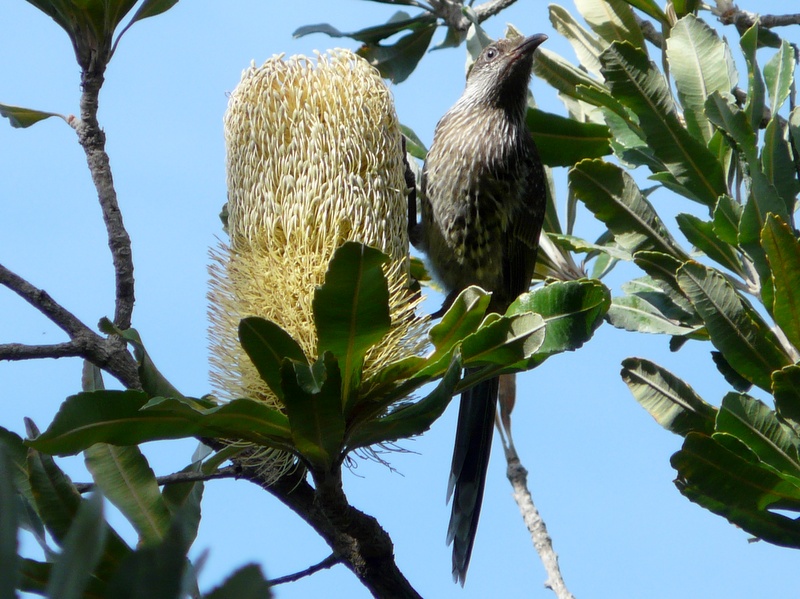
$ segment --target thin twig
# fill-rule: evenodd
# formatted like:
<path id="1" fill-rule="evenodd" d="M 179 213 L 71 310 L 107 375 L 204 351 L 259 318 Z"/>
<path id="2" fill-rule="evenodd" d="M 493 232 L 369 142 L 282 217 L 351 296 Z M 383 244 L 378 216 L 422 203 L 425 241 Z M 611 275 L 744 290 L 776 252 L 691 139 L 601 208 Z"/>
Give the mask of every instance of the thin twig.
<path id="1" fill-rule="evenodd" d="M 341 562 L 341 559 L 337 558 L 334 553 L 332 554 L 317 564 L 313 565 L 306 569 L 296 573 L 272 579 L 268 581 L 270 586 L 275 586 L 291 582 L 294 582 L 324 569 L 328 569 Z"/>
<path id="2" fill-rule="evenodd" d="M 478 6 L 474 9 L 478 19 L 478 22 L 481 23 L 509 7 L 514 4 L 517 0 L 490 0 Z"/>
<path id="3" fill-rule="evenodd" d="M 155 478 L 158 486 L 163 486 L 168 484 L 202 482 L 218 479 L 233 478 L 237 478 L 240 476 L 238 467 L 234 466 L 230 466 L 220 469 L 212 473 L 192 472 L 180 472 Z M 95 487 L 95 483 L 73 483 L 79 493 L 84 493 L 92 491 Z"/>
<path id="4" fill-rule="evenodd" d="M 507 462 L 507 477 L 513 488 L 513 496 L 519 508 L 526 526 L 530 533 L 535 548 L 548 575 L 545 586 L 553 591 L 558 599 L 575 599 L 568 590 L 562 576 L 558 562 L 558 557 L 553 548 L 552 541 L 545 524 L 535 505 L 527 483 L 527 470 L 522 466 L 512 440 L 510 415 L 515 402 L 516 388 L 514 378 L 507 377 L 501 378 L 500 397 L 501 412 L 497 422 L 501 437 Z"/>

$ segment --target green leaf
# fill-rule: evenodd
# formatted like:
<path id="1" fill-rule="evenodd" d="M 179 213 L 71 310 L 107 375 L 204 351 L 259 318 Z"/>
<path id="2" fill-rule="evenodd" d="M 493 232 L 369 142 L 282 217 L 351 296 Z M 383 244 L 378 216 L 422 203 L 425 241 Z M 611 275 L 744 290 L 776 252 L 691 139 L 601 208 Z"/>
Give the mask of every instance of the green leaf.
<path id="1" fill-rule="evenodd" d="M 738 275 L 744 276 L 744 270 L 740 259 L 735 247 L 721 240 L 715 233 L 713 223 L 704 221 L 692 215 L 683 213 L 676 216 L 679 228 L 693 246 L 704 253 L 709 257 Z"/>
<path id="2" fill-rule="evenodd" d="M 596 105 L 601 105 L 601 100 L 614 105 L 618 105 L 601 82 L 597 81 L 559 55 L 542 47 L 537 50 L 533 66 L 533 73 L 544 80 L 558 91 L 570 97 L 581 99 Z M 597 96 L 589 95 L 586 90 L 593 90 Z"/>
<path id="3" fill-rule="evenodd" d="M 682 449 L 671 457 L 671 463 L 679 475 L 676 484 L 681 492 L 691 500 L 726 518 L 746 531 L 769 542 L 790 547 L 800 547 L 800 522 L 767 510 L 771 506 L 797 506 L 800 501 L 800 489 L 768 468 L 753 463 L 726 448 L 714 439 L 700 433 L 689 433 L 686 438 Z"/>
<path id="4" fill-rule="evenodd" d="M 770 310 L 778 325 L 795 348 L 800 348 L 800 243 L 791 228 L 777 216 L 770 214 L 767 219 L 761 235 L 762 245 L 766 253 L 770 266 L 774 288 L 774 303 Z"/>
<path id="5" fill-rule="evenodd" d="M 95 482 L 107 497 L 131 523 L 144 544 L 152 544 L 161 541 L 168 529 L 170 521 L 170 513 L 162 497 L 154 474 L 145 458 L 137 446 L 118 447 L 99 442 L 85 450 L 85 463 Z"/>
<path id="6" fill-rule="evenodd" d="M 643 50 L 645 46 L 644 36 L 629 5 L 622 0 L 576 0 L 575 4 L 578 10 L 592 29 L 596 33 L 609 44 L 617 40 L 626 40 L 634 46 Z"/>
<path id="7" fill-rule="evenodd" d="M 644 299 L 634 295 L 613 297 L 608 313 L 608 320 L 615 327 L 629 331 L 654 334 L 687 335 L 693 332 L 694 328 L 683 326 L 678 322 L 668 317 L 657 308 Z"/>
<path id="8" fill-rule="evenodd" d="M 716 421 L 716 431 L 730 434 L 741 441 L 758 456 L 761 461 L 775 469 L 779 474 L 793 478 L 796 484 L 800 487 L 800 462 L 798 462 L 798 444 L 800 440 L 791 428 L 780 422 L 774 411 L 761 402 L 745 394 L 728 393 L 723 399 Z"/>
<path id="9" fill-rule="evenodd" d="M 62 599 L 82 599 L 90 578 L 102 555 L 105 543 L 106 525 L 103 515 L 103 502 L 101 493 L 93 493 L 88 499 L 80 502 L 80 506 L 62 544 L 62 551 L 52 569 L 47 587 L 46 596 Z"/>
<path id="10" fill-rule="evenodd" d="M 224 583 L 204 595 L 204 599 L 271 599 L 272 595 L 269 582 L 265 579 L 260 567 L 256 564 L 248 564 L 238 569 L 224 581 Z"/>
<path id="11" fill-rule="evenodd" d="M 382 76 L 397 84 L 403 82 L 414 70 L 429 46 L 434 33 L 438 27 L 434 20 L 402 37 L 394 44 L 387 46 L 376 44 L 363 45 L 356 53 L 364 58 L 373 66 L 378 69 Z"/>
<path id="12" fill-rule="evenodd" d="M 759 31 L 759 22 L 757 21 L 740 37 L 740 45 L 747 65 L 748 77 L 748 89 L 747 100 L 744 110 L 752 129 L 757 131 L 764 114 L 765 98 L 765 86 L 757 60 L 757 55 Z"/>
<path id="13" fill-rule="evenodd" d="M 745 378 L 760 387 L 769 390 L 771 385 L 771 373 L 792 362 L 783 350 L 771 330 L 734 290 L 730 284 L 721 274 L 695 262 L 687 262 L 678 270 L 677 281 L 706 324 L 712 343 L 724 356 L 731 366 Z"/>
<path id="14" fill-rule="evenodd" d="M 622 283 L 622 291 L 630 295 L 639 297 L 654 307 L 666 317 L 685 326 L 694 328 L 698 325 L 702 325 L 702 321 L 694 311 L 690 303 L 681 293 L 677 293 L 671 286 L 659 280 L 649 276 L 645 276 Z"/>
<path id="15" fill-rule="evenodd" d="M 388 284 L 382 266 L 388 261 L 388 257 L 378 250 L 356 242 L 346 242 L 336 250 L 327 270 L 324 284 L 316 289 L 313 302 L 313 310 L 318 336 L 318 357 L 330 351 L 339 362 L 342 374 L 342 396 L 346 399 L 359 386 L 364 356 L 370 347 L 379 342 L 390 329 L 389 296 Z"/>
<path id="16" fill-rule="evenodd" d="M 571 166 L 585 158 L 597 158 L 611 153 L 609 142 L 610 134 L 607 126 L 593 123 L 584 123 L 533 108 L 528 110 L 526 116 L 526 124 L 532 135 L 537 146 L 543 164 L 553 167 L 558 166 Z"/>
<path id="17" fill-rule="evenodd" d="M 241 320 L 239 327 L 239 339 L 243 347 L 258 371 L 260 376 L 279 399 L 283 399 L 280 370 L 283 360 L 287 359 L 308 364 L 308 360 L 299 344 L 285 330 L 275 323 L 259 317 L 249 317 Z"/>
<path id="18" fill-rule="evenodd" d="M 18 545 L 17 535 L 18 533 L 19 519 L 17 511 L 18 500 L 17 493 L 13 484 L 14 476 L 14 465 L 5 444 L 0 443 L 0 599 L 16 599 L 16 589 L 19 578 L 19 571 L 20 559 L 17 551 Z"/>
<path id="19" fill-rule="evenodd" d="M 684 293 L 677 281 L 677 271 L 684 262 L 664 253 L 648 251 L 641 251 L 634 254 L 634 262 L 657 282 L 661 285 L 663 289 L 669 293 L 673 299 L 680 302 L 679 298 L 684 297 Z M 689 312 L 695 311 L 691 304 L 687 299 L 686 303 L 681 305 Z"/>
<path id="20" fill-rule="evenodd" d="M 161 373 L 155 365 L 145 348 L 141 338 L 137 330 L 133 328 L 122 330 L 117 327 L 107 318 L 101 318 L 99 325 L 100 330 L 110 335 L 118 335 L 133 347 L 134 353 L 137 363 L 137 368 L 142 388 L 151 397 L 174 397 L 179 398 L 184 397 Z"/>
<path id="21" fill-rule="evenodd" d="M 730 50 L 726 42 L 720 39 L 715 31 L 703 21 L 690 14 L 678 20 L 671 29 L 666 42 L 670 71 L 675 80 L 675 85 L 683 108 L 687 129 L 696 137 L 708 142 L 714 131 L 705 114 L 704 105 L 707 97 L 714 91 L 730 93 L 738 82 L 738 77 Z"/>
<path id="22" fill-rule="evenodd" d="M 522 313 L 507 317 L 499 317 L 492 319 L 491 313 L 478 330 L 464 339 L 461 346 L 463 363 L 465 366 L 492 365 L 507 366 L 528 358 L 543 344 L 545 324 L 541 316 L 531 313 Z"/>
<path id="23" fill-rule="evenodd" d="M 63 115 L 56 113 L 40 111 L 8 105 L 0 104 L 0 116 L 8 118 L 12 127 L 17 128 L 26 128 L 42 120 L 52 117 L 59 117 L 67 121 Z"/>
<path id="24" fill-rule="evenodd" d="M 668 17 L 654 0 L 625 0 L 628 4 L 640 10 L 660 22 L 663 26 L 667 27 L 670 26 L 670 21 Z"/>
<path id="25" fill-rule="evenodd" d="M 177 4 L 178 0 L 145 0 L 139 7 L 129 23 L 128 27 L 135 22 L 161 14 L 167 11 Z"/>
<path id="26" fill-rule="evenodd" d="M 739 229 L 743 206 L 724 193 L 719 199 L 713 213 L 713 230 L 715 235 L 722 241 L 730 245 L 736 245 L 738 242 Z"/>
<path id="27" fill-rule="evenodd" d="M 600 64 L 598 56 L 608 44 L 599 40 L 580 25 L 568 11 L 559 5 L 551 4 L 548 8 L 550 21 L 554 29 L 568 40 L 572 46 L 581 65 L 590 73 L 599 78 L 600 74 Z"/>
<path id="28" fill-rule="evenodd" d="M 645 140 L 653 151 L 657 159 L 664 164 L 686 196 L 709 206 L 715 205 L 719 195 L 726 192 L 726 184 L 720 164 L 703 143 L 691 136 L 681 124 L 662 74 L 643 52 L 627 42 L 615 42 L 600 55 L 603 66 L 603 73 L 613 96 L 632 110 L 637 116 Z"/>
<path id="29" fill-rule="evenodd" d="M 772 391 L 774 396 L 776 408 L 781 417 L 792 420 L 796 423 L 800 424 L 800 366 L 793 364 L 772 373 Z"/>
<path id="30" fill-rule="evenodd" d="M 774 115 L 765 129 L 761 161 L 763 172 L 768 182 L 772 184 L 785 204 L 788 216 L 794 214 L 797 195 L 800 189 L 790 146 L 787 137 L 787 125 L 778 115 Z"/>
<path id="31" fill-rule="evenodd" d="M 62 405 L 47 431 L 27 444 L 41 451 L 62 455 L 74 454 L 96 443 L 110 443 L 116 445 L 134 445 L 148 441 L 202 436 L 214 438 L 236 438 L 273 447 L 291 439 L 286 417 L 263 403 L 247 399 L 238 399 L 212 409 L 188 400 L 158 398 L 148 402 L 147 394 L 136 391 L 104 391 L 70 396 Z"/>
<path id="32" fill-rule="evenodd" d="M 325 377 L 317 392 L 309 392 L 303 385 L 301 381 L 303 377 L 313 376 L 308 366 L 294 362 L 285 361 L 282 366 L 281 373 L 286 409 L 290 424 L 294 446 L 308 461 L 319 469 L 326 470 L 338 461 L 342 448 L 345 430 L 345 422 L 342 411 L 341 389 L 342 385 L 340 372 L 335 358 L 327 351 L 323 356 Z"/>
<path id="33" fill-rule="evenodd" d="M 641 358 L 628 358 L 622 362 L 621 375 L 634 397 L 651 415 L 659 424 L 671 432 L 684 436 L 693 431 L 711 434 L 714 428 L 715 408 L 706 402 L 685 382 L 657 364 Z"/>
<path id="34" fill-rule="evenodd" d="M 491 294 L 476 286 L 470 286 L 462 291 L 456 298 L 438 324 L 434 325 L 429 332 L 431 342 L 436 349 L 432 357 L 435 361 L 453 348 L 455 344 L 476 331 L 482 322 L 491 299 Z"/>
<path id="35" fill-rule="evenodd" d="M 342 32 L 328 24 L 322 24 L 302 26 L 294 31 L 292 35 L 297 38 L 316 33 L 322 33 L 334 38 L 348 37 L 369 45 L 373 45 L 404 30 L 414 31 L 431 24 L 435 19 L 432 15 L 424 13 L 414 17 L 403 11 L 397 11 L 385 24 L 369 27 L 353 32 Z"/>
<path id="36" fill-rule="evenodd" d="M 719 371 L 725 379 L 736 391 L 743 392 L 749 391 L 752 387 L 752 383 L 740 375 L 729 363 L 721 352 L 717 351 L 710 351 L 712 360 Z"/>
<path id="37" fill-rule="evenodd" d="M 596 280 L 579 280 L 554 282 L 528 293 L 523 294 L 512 303 L 507 312 L 508 316 L 531 311 L 541 316 L 545 324 L 545 339 L 535 353 L 535 360 L 532 364 L 538 365 L 548 357 L 562 352 L 576 350 L 591 338 L 595 330 L 601 324 L 610 304 L 610 292 L 603 284 Z"/>
<path id="38" fill-rule="evenodd" d="M 120 566 L 115 576 L 109 583 L 106 593 L 106 597 L 117 599 L 174 599 L 182 596 L 181 585 L 184 574 L 189 562 L 186 558 L 193 538 L 189 525 L 184 519 L 183 514 L 179 513 L 174 519 L 163 540 L 158 544 L 141 547 L 129 555 Z"/>
<path id="39" fill-rule="evenodd" d="M 789 42 L 782 40 L 780 50 L 764 65 L 764 76 L 770 99 L 770 108 L 773 115 L 777 113 L 788 97 L 794 81 L 795 57 L 794 50 Z"/>
<path id="40" fill-rule="evenodd" d="M 583 160 L 568 172 L 570 188 L 595 216 L 609 228 L 619 245 L 631 253 L 641 250 L 653 250 L 680 257 L 682 252 L 672 238 L 651 204 L 641 193 L 632 177 L 618 166 L 598 160 Z"/>
<path id="41" fill-rule="evenodd" d="M 365 447 L 378 443 L 390 442 L 423 434 L 441 416 L 452 398 L 461 373 L 461 362 L 459 354 L 455 352 L 444 375 L 433 391 L 424 398 L 414 403 L 401 406 L 385 416 L 365 423 L 354 430 L 347 443 L 348 451 L 360 447 Z"/>
<path id="42" fill-rule="evenodd" d="M 18 492 L 29 501 L 33 503 L 33 496 L 31 490 L 31 486 L 28 474 L 27 459 L 28 450 L 25 446 L 20 436 L 0 426 L 0 449 L 5 450 L 6 459 L 9 460 L 9 466 L 8 475 L 13 477 L 12 483 Z"/>
<path id="43" fill-rule="evenodd" d="M 406 140 L 406 149 L 409 154 L 420 160 L 425 160 L 427 153 L 427 149 L 424 144 L 410 127 L 401 124 L 400 128 Z M 418 277 L 417 280 L 421 280 Z"/>

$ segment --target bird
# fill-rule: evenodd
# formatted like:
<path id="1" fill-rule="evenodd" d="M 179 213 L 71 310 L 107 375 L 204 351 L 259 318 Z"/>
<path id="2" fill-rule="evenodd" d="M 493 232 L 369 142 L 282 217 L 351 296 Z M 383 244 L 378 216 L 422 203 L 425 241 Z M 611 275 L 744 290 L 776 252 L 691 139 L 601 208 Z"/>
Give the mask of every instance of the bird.
<path id="1" fill-rule="evenodd" d="M 424 164 L 420 189 L 421 221 L 413 228 L 412 243 L 425 254 L 433 275 L 448 293 L 442 313 L 462 290 L 474 284 L 492 293 L 488 310 L 502 314 L 519 295 L 530 289 L 546 206 L 546 186 L 543 166 L 526 122 L 527 97 L 535 50 L 548 38 L 543 33 L 526 37 L 504 38 L 487 45 L 468 72 L 464 93 L 439 121 Z M 453 500 L 446 541 L 453 544 L 452 571 L 454 582 L 464 585 L 477 530 L 489 460 L 497 404 L 499 379 L 494 377 L 462 392 L 447 497 Z"/>

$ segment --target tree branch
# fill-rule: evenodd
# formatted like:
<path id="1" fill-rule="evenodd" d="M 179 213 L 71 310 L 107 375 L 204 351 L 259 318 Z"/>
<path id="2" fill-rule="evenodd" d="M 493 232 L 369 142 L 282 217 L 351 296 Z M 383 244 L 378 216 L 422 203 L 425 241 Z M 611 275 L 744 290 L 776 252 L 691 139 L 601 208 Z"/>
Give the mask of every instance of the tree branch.
<path id="1" fill-rule="evenodd" d="M 52 358 L 55 359 L 66 357 L 80 357 L 85 350 L 72 341 L 63 343 L 47 345 L 28 345 L 15 343 L 7 344 L 0 344 L 0 360 L 17 361 L 32 359 Z"/>
<path id="2" fill-rule="evenodd" d="M 105 62 L 97 60 L 82 70 L 82 93 L 80 101 L 80 119 L 73 122 L 80 144 L 84 150 L 89 168 L 98 196 L 107 232 L 115 272 L 116 284 L 114 324 L 122 330 L 130 328 L 135 299 L 134 292 L 134 271 L 130 238 L 124 226 L 116 195 L 108 156 L 105 150 L 105 136 L 97 120 L 98 98 L 104 79 Z M 125 343 L 121 339 L 117 343 Z"/>
<path id="3" fill-rule="evenodd" d="M 61 344 L 37 346 L 28 346 L 20 344 L 10 344 L 0 345 L 0 359 L 15 360 L 80 356 L 112 374 L 128 388 L 140 388 L 136 363 L 126 348 L 124 341 L 116 337 L 104 338 L 93 331 L 73 314 L 57 302 L 45 291 L 36 287 L 0 263 L 0 285 L 7 287 L 29 303 L 70 336 L 70 342 Z"/>
<path id="4" fill-rule="evenodd" d="M 393 544 L 389 536 L 374 518 L 350 506 L 342 489 L 340 468 L 323 478 L 315 480 L 316 490 L 307 482 L 304 469 L 298 468 L 273 483 L 252 466 L 242 466 L 241 477 L 264 488 L 298 515 L 318 532 L 331 548 L 334 555 L 355 574 L 373 596 L 398 599 L 422 599 L 397 567 L 394 557 Z"/>
<path id="5" fill-rule="evenodd" d="M 466 33 L 471 23 L 470 19 L 464 14 L 463 0 L 430 0 L 431 10 L 432 14 L 443 20 L 447 26 Z M 474 8 L 474 10 L 478 22 L 481 23 L 505 9 L 514 4 L 517 0 L 490 0 Z"/>

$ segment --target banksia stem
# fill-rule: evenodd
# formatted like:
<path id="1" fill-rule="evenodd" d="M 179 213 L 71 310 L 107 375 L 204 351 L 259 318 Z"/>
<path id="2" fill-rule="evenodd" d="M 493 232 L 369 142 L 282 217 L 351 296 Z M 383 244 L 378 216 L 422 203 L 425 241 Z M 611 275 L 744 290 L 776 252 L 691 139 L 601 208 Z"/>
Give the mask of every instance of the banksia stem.
<path id="1" fill-rule="evenodd" d="M 260 378 L 238 342 L 237 327 L 241 318 L 257 315 L 279 324 L 296 339 L 310 359 L 316 359 L 317 340 L 311 307 L 315 286 L 321 284 L 333 253 L 344 241 L 353 240 L 378 248 L 392 258 L 385 272 L 389 281 L 392 330 L 365 358 L 365 375 L 378 366 L 420 351 L 422 337 L 408 290 L 408 249 L 406 192 L 401 134 L 389 91 L 374 68 L 348 50 L 334 50 L 315 58 L 275 56 L 260 67 L 250 66 L 232 94 L 224 120 L 227 160 L 229 242 L 212 251 L 210 302 L 211 378 L 216 393 L 222 400 L 248 396 L 281 408 L 279 401 Z M 261 455 L 259 459 L 277 476 L 292 460 Z"/>

